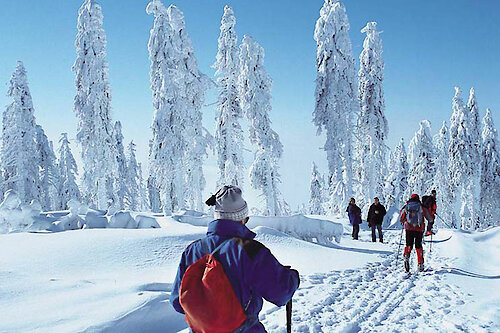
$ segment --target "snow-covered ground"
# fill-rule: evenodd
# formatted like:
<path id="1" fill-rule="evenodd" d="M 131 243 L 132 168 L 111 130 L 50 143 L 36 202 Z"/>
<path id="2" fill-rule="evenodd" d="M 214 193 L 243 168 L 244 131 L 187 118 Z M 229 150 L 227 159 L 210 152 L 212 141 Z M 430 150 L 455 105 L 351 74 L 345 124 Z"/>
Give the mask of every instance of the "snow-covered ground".
<path id="1" fill-rule="evenodd" d="M 468 233 L 440 229 L 429 253 L 429 242 L 425 245 L 427 265 L 433 270 L 403 279 L 401 258 L 396 266 L 396 253 L 400 234 L 398 230 L 385 231 L 386 244 L 371 243 L 367 229 L 360 232 L 361 241 L 352 241 L 346 220 L 332 220 L 344 224 L 344 235 L 340 242 L 335 241 L 334 232 L 329 243 L 320 237 L 323 230 L 338 231 L 339 223 L 295 217 L 291 223 L 296 226 L 313 221 L 307 235 L 302 232 L 308 228 L 284 228 L 285 221 L 257 218 L 250 226 L 258 234 L 257 239 L 267 245 L 282 263 L 296 267 L 301 272 L 301 285 L 293 300 L 293 332 L 339 332 L 376 331 L 380 332 L 433 331 L 458 331 L 492 332 L 500 330 L 500 282 L 500 228 L 494 228 L 482 233 Z M 160 229 L 99 229 L 77 230 L 54 233 L 17 233 L 0 235 L 0 332 L 176 332 L 186 328 L 183 316 L 174 312 L 169 303 L 168 297 L 181 253 L 187 244 L 203 236 L 207 228 L 169 218 L 157 218 Z M 260 317 L 269 332 L 285 331 L 285 312 L 266 302 Z M 417 267 L 413 261 L 412 270 Z"/>

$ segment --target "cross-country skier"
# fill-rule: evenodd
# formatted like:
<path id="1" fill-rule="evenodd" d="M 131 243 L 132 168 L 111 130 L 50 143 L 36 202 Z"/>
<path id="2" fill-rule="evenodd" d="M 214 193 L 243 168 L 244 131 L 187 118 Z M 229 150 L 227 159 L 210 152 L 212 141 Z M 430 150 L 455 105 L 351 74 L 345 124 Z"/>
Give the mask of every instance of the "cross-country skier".
<path id="1" fill-rule="evenodd" d="M 422 242 L 425 227 L 424 216 L 427 221 L 432 222 L 434 221 L 433 217 L 420 201 L 418 194 L 412 194 L 410 198 L 400 212 L 400 220 L 402 224 L 405 223 L 406 237 L 406 246 L 404 249 L 404 265 L 406 272 L 409 272 L 409 259 L 414 243 L 415 245 L 418 261 L 418 267 L 419 271 L 423 271 L 424 267 L 424 262 Z"/>
<path id="2" fill-rule="evenodd" d="M 361 217 L 361 210 L 355 203 L 355 199 L 351 198 L 349 202 L 349 204 L 346 210 L 348 214 L 350 224 L 353 226 L 352 237 L 354 240 L 358 240 L 359 230 L 359 226 L 362 222 Z"/>
<path id="3" fill-rule="evenodd" d="M 433 216 L 432 217 L 434 221 L 437 212 L 436 195 L 436 191 L 437 190 L 433 189 L 430 196 L 423 196 L 422 199 L 423 206 L 428 209 L 429 213 Z M 429 222 L 427 226 L 427 230 L 425 234 L 425 236 L 429 236 L 435 234 L 433 230 L 432 231 L 434 222 Z"/>
<path id="4" fill-rule="evenodd" d="M 380 202 L 378 197 L 374 197 L 374 203 L 370 206 L 367 219 L 368 224 L 372 231 L 372 242 L 376 242 L 376 236 L 375 229 L 378 229 L 379 240 L 382 244 L 383 242 L 382 225 L 383 219 L 386 214 L 386 210 L 384 206 Z"/>
<path id="5" fill-rule="evenodd" d="M 170 298 L 172 304 L 175 310 L 186 315 L 186 320 L 194 332 L 265 332 L 265 328 L 259 321 L 258 316 L 263 304 L 263 298 L 278 306 L 283 306 L 291 299 L 299 284 L 299 275 L 297 271 L 281 264 L 263 244 L 254 240 L 255 234 L 244 225 L 249 221 L 247 203 L 242 197 L 241 190 L 234 186 L 224 186 L 205 203 L 210 206 L 215 206 L 214 215 L 215 220 L 209 223 L 206 237 L 191 243 L 185 250 L 182 255 Z M 218 264 L 224 269 L 219 271 L 219 276 L 214 271 Z"/>

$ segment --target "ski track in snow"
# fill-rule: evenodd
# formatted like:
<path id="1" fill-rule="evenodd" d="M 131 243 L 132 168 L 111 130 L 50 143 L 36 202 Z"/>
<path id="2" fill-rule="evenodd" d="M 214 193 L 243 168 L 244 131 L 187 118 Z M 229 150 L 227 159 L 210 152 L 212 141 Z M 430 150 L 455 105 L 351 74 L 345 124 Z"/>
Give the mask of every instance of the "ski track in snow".
<path id="1" fill-rule="evenodd" d="M 301 284 L 294 296 L 293 302 L 292 331 L 297 332 L 422 332 L 492 332 L 500 328 L 492 322 L 483 323 L 476 317 L 461 313 L 460 305 L 474 301 L 469 294 L 465 294 L 457 287 L 446 282 L 445 274 L 441 274 L 445 266 L 445 259 L 438 256 L 435 251 L 429 253 L 428 243 L 424 245 L 426 265 L 431 270 L 423 272 L 416 272 L 416 252 L 412 251 L 411 276 L 404 280 L 401 253 L 396 267 L 396 253 L 400 234 L 386 232 L 386 238 L 394 249 L 394 254 L 381 254 L 384 259 L 381 263 L 370 263 L 360 269 L 355 270 L 335 271 L 325 274 L 314 274 L 307 276 L 301 276 Z M 261 320 L 269 332 L 286 332 L 284 327 L 285 309 L 274 307 L 261 314 Z"/>

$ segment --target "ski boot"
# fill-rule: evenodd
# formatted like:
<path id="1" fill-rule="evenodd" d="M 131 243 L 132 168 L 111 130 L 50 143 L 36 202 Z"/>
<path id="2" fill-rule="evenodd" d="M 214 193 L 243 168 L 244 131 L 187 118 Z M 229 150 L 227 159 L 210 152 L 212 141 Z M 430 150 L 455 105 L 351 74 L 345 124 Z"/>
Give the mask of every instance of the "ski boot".
<path id="1" fill-rule="evenodd" d="M 435 232 L 431 230 L 427 230 L 429 231 L 426 231 L 425 236 L 428 236 L 435 235 Z"/>
<path id="2" fill-rule="evenodd" d="M 421 273 L 424 269 L 424 261 L 423 250 L 421 247 L 420 249 L 416 249 L 418 261 L 418 269 Z"/>
<path id="3" fill-rule="evenodd" d="M 406 257 L 403 259 L 404 263 L 405 272 L 408 273 L 409 273 L 410 269 L 409 260 L 410 259 Z"/>

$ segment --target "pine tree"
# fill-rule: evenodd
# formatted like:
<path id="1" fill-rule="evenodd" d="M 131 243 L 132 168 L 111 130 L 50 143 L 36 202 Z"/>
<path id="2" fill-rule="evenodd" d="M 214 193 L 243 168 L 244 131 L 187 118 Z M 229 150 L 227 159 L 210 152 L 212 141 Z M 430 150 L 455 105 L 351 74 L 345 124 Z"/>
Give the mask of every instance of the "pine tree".
<path id="1" fill-rule="evenodd" d="M 408 187 L 406 197 L 410 197 L 411 193 L 416 193 L 421 196 L 425 194 L 430 193 L 435 172 L 434 159 L 434 152 L 431 134 L 430 131 L 430 123 L 427 119 L 420 122 L 420 127 L 410 142 L 409 147 L 408 159 L 410 167 L 408 177 Z"/>
<path id="2" fill-rule="evenodd" d="M 54 210 L 58 204 L 59 199 L 57 186 L 58 187 L 60 183 L 60 177 L 55 155 L 52 144 L 48 139 L 40 125 L 35 125 L 35 138 L 38 161 L 39 172 L 40 196 L 40 203 L 43 210 Z"/>
<path id="3" fill-rule="evenodd" d="M 114 141 L 114 145 L 116 149 L 116 161 L 118 170 L 117 175 L 118 176 L 115 182 L 116 195 L 117 199 L 115 208 L 119 209 L 123 209 L 125 206 L 124 202 L 128 200 L 129 201 L 131 196 L 128 185 L 127 181 L 128 177 L 127 162 L 125 155 L 123 143 L 123 139 L 121 123 L 120 121 L 116 121 L 114 127 L 113 135 Z"/>
<path id="4" fill-rule="evenodd" d="M 476 98 L 474 88 L 471 88 L 467 105 L 469 124 L 468 128 L 470 129 L 471 143 L 470 157 L 472 161 L 480 161 L 481 145 L 481 130 L 478 104 Z M 471 170 L 471 175 L 469 178 L 469 200 L 474 203 L 478 202 L 479 198 L 479 187 L 480 173 L 477 167 L 473 167 Z M 480 215 L 475 204 L 469 206 L 471 213 L 474 226 L 475 229 L 479 228 L 480 224 Z"/>
<path id="5" fill-rule="evenodd" d="M 153 135 L 150 152 L 150 174 L 148 183 L 150 195 L 159 189 L 162 208 L 165 214 L 184 208 L 185 204 L 184 197 L 185 180 L 184 175 L 184 154 L 187 148 L 187 144 L 184 136 L 185 126 L 184 113 L 187 107 L 186 100 L 183 96 L 185 89 L 183 81 L 184 73 L 180 65 L 180 56 L 178 46 L 175 42 L 176 27 L 172 26 L 169 18 L 172 8 L 167 10 L 161 2 L 156 0 L 149 3 L 146 9 L 148 14 L 153 14 L 155 18 L 148 45 L 149 54 L 151 63 L 150 78 L 153 97 L 154 114 L 152 127 Z"/>
<path id="6" fill-rule="evenodd" d="M 359 85 L 360 111 L 357 124 L 357 159 L 358 163 L 357 172 L 359 183 L 360 206 L 368 206 L 374 196 L 382 197 L 385 180 L 383 173 L 386 163 L 386 141 L 388 133 L 388 125 L 384 113 L 385 105 L 383 91 L 383 77 L 384 63 L 382 59 L 382 41 L 380 37 L 381 32 L 376 30 L 376 22 L 370 22 L 360 31 L 367 34 L 363 44 L 363 50 L 360 56 Z"/>
<path id="7" fill-rule="evenodd" d="M 250 178 L 251 186 L 260 191 L 265 200 L 264 215 L 273 216 L 282 215 L 282 200 L 278 185 L 281 181 L 278 169 L 278 162 L 282 155 L 283 148 L 278 135 L 271 127 L 271 121 L 268 114 L 272 110 L 271 101 L 271 92 L 272 81 L 264 67 L 264 49 L 252 38 L 245 35 L 240 46 L 240 58 L 241 72 L 239 78 L 240 99 L 242 108 L 250 123 L 250 141 L 256 146 L 255 159 L 250 168 Z"/>
<path id="8" fill-rule="evenodd" d="M 483 229 L 489 226 L 496 226 L 500 225 L 500 154 L 498 146 L 498 139 L 497 132 L 494 125 L 490 109 L 487 109 L 485 117 L 483 119 L 482 141 L 481 158 L 480 181 L 480 211 L 482 216 L 480 228 Z"/>
<path id="9" fill-rule="evenodd" d="M 117 177 L 116 152 L 113 144 L 112 129 L 110 114 L 111 106 L 111 94 L 108 76 L 108 66 L 106 58 L 106 38 L 103 26 L 103 19 L 101 7 L 93 0 L 85 0 L 79 11 L 77 27 L 78 31 L 75 43 L 77 54 L 77 58 L 73 66 L 73 70 L 76 74 L 76 84 L 77 92 L 74 102 L 74 109 L 79 121 L 78 124 L 77 139 L 81 146 L 83 166 L 83 183 L 82 188 L 85 200 L 91 205 L 99 209 L 105 209 L 115 204 L 116 200 L 114 181 Z"/>
<path id="10" fill-rule="evenodd" d="M 323 206 L 322 188 L 323 184 L 322 178 L 319 172 L 315 163 L 313 161 L 312 168 L 312 173 L 310 185 L 309 213 L 315 215 L 324 215 L 325 213 Z"/>
<path id="11" fill-rule="evenodd" d="M 148 196 L 146 187 L 144 182 L 142 168 L 142 164 L 138 162 L 138 173 L 139 177 L 138 181 L 139 187 L 139 208 L 141 211 L 148 210 L 151 206 L 148 200 Z"/>
<path id="12" fill-rule="evenodd" d="M 460 193 L 461 207 L 460 213 L 462 229 L 469 229 L 473 228 L 473 205 L 475 205 L 470 195 L 473 189 L 473 184 L 470 180 L 473 175 L 474 162 L 471 158 L 471 152 L 474 148 L 471 133 L 469 116 L 464 103 L 461 97 L 461 91 L 459 87 L 455 87 L 455 94 L 452 103 L 453 112 L 451 118 L 450 130 L 449 159 L 449 164 L 448 169 L 452 191 L 456 194 Z"/>
<path id="13" fill-rule="evenodd" d="M 79 189 L 76 182 L 76 175 L 78 174 L 78 170 L 76 162 L 71 151 L 70 144 L 66 133 L 62 133 L 59 142 L 60 145 L 58 151 L 59 156 L 58 165 L 60 178 L 59 187 L 59 200 L 58 209 L 68 209 L 67 203 L 72 199 L 81 200 L 80 190 Z"/>
<path id="14" fill-rule="evenodd" d="M 237 40 L 237 35 L 235 29 L 236 21 L 232 7 L 225 5 L 224 12 L 221 22 L 216 61 L 213 65 L 216 70 L 217 81 L 219 88 L 219 92 L 216 116 L 216 123 L 215 140 L 217 155 L 217 160 L 219 171 L 219 178 L 217 182 L 218 187 L 224 185 L 233 185 L 242 187 L 243 183 L 244 162 L 242 153 L 243 141 L 242 129 L 239 122 L 243 115 L 238 97 L 237 80 L 239 73 L 239 64 Z"/>
<path id="15" fill-rule="evenodd" d="M 139 173 L 140 172 L 135 153 L 135 145 L 132 140 L 127 147 L 127 165 L 126 169 L 127 173 L 124 184 L 125 183 L 128 190 L 128 195 L 124 199 L 124 203 L 125 209 L 134 211 L 142 209 L 141 196 L 141 187 Z"/>
<path id="16" fill-rule="evenodd" d="M 178 8 L 172 5 L 168 9 L 168 19 L 173 31 L 172 44 L 176 45 L 175 49 L 179 52 L 179 71 L 178 78 L 182 78 L 181 82 L 184 86 L 183 91 L 177 95 L 185 100 L 184 122 L 185 131 L 183 132 L 187 146 L 184 158 L 186 177 L 185 196 L 187 208 L 194 209 L 200 211 L 204 210 L 204 203 L 203 192 L 206 185 L 206 181 L 203 172 L 203 161 L 208 156 L 207 151 L 211 137 L 207 130 L 202 126 L 202 114 L 201 109 L 203 105 L 208 83 L 208 78 L 199 71 L 197 61 L 191 41 L 186 29 L 183 14 Z"/>
<path id="17" fill-rule="evenodd" d="M 345 206 L 352 193 L 352 115 L 358 110 L 359 106 L 355 90 L 355 63 L 352 53 L 352 48 L 348 33 L 349 29 L 349 24 L 346 13 L 345 6 L 337 0 L 326 0 L 320 12 L 320 17 L 316 23 L 314 37 L 317 43 L 316 63 L 317 67 L 316 94 L 315 109 L 313 115 L 313 123 L 317 126 L 319 135 L 322 130 L 326 130 L 326 142 L 324 146 L 327 156 L 329 172 L 330 205 L 330 213 L 340 213 Z"/>
<path id="18" fill-rule="evenodd" d="M 1 155 L 1 161 L 3 177 L 3 187 L 4 191 L 11 189 L 15 191 L 22 203 L 26 204 L 33 200 L 39 201 L 40 197 L 40 186 L 36 140 L 34 109 L 31 96 L 28 85 L 27 76 L 23 63 L 19 61 L 13 74 L 10 80 L 10 84 L 7 95 L 12 98 L 13 102 L 6 108 L 3 114 L 3 125 Z"/>
<path id="19" fill-rule="evenodd" d="M 387 180 L 386 181 L 384 191 L 384 198 L 386 207 L 388 210 L 392 207 L 401 207 L 406 199 L 408 184 L 408 177 L 409 167 L 408 167 L 406 150 L 403 137 L 400 141 L 391 154 L 390 155 Z"/>
<path id="20" fill-rule="evenodd" d="M 433 187 L 437 193 L 437 205 L 439 213 L 447 224 L 451 225 L 455 225 L 456 216 L 453 208 L 454 204 L 454 195 L 451 187 L 448 170 L 449 164 L 449 154 L 448 150 L 449 146 L 449 131 L 445 120 L 438 134 L 434 136 L 435 157 L 434 162 L 436 171 L 434 176 Z"/>

